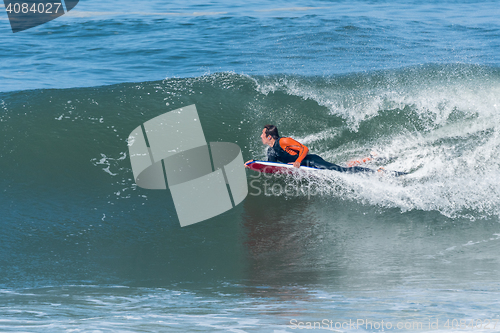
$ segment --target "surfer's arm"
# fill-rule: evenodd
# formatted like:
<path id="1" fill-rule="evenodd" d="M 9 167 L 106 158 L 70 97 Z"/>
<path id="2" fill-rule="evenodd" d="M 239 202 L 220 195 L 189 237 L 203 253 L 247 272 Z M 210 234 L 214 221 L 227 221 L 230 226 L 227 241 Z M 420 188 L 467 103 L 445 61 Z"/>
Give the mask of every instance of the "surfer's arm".
<path id="1" fill-rule="evenodd" d="M 299 165 L 299 166 L 303 159 L 307 156 L 309 149 L 305 146 L 299 143 L 299 144 L 302 148 L 299 154 L 299 156 L 295 162 L 297 163 L 298 161 Z"/>
<path id="2" fill-rule="evenodd" d="M 294 151 L 298 156 L 295 162 L 293 163 L 294 167 L 299 167 L 302 161 L 307 155 L 309 150 L 306 146 L 291 138 L 286 137 L 288 138 L 281 138 L 280 140 L 280 144 L 281 146 L 286 152 L 290 153 L 290 151 Z"/>

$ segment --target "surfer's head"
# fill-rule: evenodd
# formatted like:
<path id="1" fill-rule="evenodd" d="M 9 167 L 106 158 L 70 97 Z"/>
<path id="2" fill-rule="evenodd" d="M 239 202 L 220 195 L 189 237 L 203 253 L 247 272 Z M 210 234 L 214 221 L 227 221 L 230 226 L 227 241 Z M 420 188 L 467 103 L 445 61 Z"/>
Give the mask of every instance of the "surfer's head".
<path id="1" fill-rule="evenodd" d="M 279 138 L 278 130 L 276 126 L 268 124 L 264 126 L 265 135 L 267 136 L 271 136 L 271 138 L 276 140 L 277 139 Z"/>
<path id="2" fill-rule="evenodd" d="M 278 139 L 278 131 L 275 125 L 265 125 L 263 130 L 261 136 L 260 135 L 263 144 L 268 145 L 272 147 L 276 139 Z"/>

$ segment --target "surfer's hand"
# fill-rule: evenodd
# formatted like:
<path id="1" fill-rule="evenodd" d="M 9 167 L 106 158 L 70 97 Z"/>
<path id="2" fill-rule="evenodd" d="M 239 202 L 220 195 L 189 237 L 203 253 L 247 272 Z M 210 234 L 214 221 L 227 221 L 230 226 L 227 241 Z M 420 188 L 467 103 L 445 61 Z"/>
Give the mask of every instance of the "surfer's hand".
<path id="1" fill-rule="evenodd" d="M 250 160 L 246 162 L 245 163 L 245 168 L 248 168 L 248 164 L 254 161 L 252 160 L 254 159 Z"/>
<path id="2" fill-rule="evenodd" d="M 300 162 L 296 162 L 298 161 L 292 163 L 288 163 L 293 165 L 293 167 L 298 168 L 300 167 Z"/>

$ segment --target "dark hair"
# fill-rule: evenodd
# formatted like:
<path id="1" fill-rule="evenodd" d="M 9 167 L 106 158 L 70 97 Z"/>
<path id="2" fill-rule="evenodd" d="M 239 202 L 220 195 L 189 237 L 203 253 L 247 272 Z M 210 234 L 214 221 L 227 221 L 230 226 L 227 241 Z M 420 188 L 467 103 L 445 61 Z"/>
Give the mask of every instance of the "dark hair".
<path id="1" fill-rule="evenodd" d="M 263 127 L 266 129 L 265 134 L 266 132 L 266 136 L 270 136 L 275 140 L 279 138 L 278 130 L 276 126 L 268 124 Z"/>

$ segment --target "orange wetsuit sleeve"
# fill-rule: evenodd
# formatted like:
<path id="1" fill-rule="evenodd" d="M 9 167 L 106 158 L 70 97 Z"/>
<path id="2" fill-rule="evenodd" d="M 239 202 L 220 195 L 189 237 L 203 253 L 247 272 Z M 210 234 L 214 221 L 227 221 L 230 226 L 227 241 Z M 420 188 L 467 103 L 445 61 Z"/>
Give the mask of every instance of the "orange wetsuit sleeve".
<path id="1" fill-rule="evenodd" d="M 296 162 L 301 162 L 307 155 L 309 150 L 306 146 L 291 138 L 287 137 L 285 138 L 280 138 L 280 139 L 279 143 L 282 149 L 286 152 L 292 155 L 298 155 Z"/>

